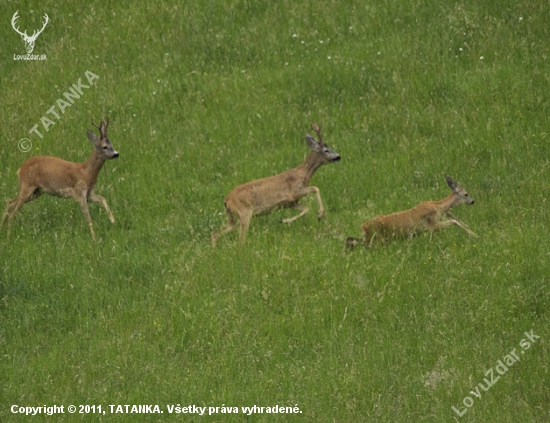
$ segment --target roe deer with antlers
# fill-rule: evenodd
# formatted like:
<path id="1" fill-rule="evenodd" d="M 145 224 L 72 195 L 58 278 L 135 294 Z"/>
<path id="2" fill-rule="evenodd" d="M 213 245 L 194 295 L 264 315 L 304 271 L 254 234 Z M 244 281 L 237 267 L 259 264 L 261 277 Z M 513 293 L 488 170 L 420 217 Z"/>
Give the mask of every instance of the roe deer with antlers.
<path id="1" fill-rule="evenodd" d="M 320 128 L 316 125 L 312 125 L 312 129 L 318 134 L 319 141 L 306 133 L 306 142 L 311 151 L 303 163 L 297 167 L 274 176 L 249 182 L 238 186 L 231 191 L 225 200 L 225 205 L 228 221 L 220 231 L 214 231 L 211 236 L 213 245 L 215 245 L 219 237 L 237 228 L 235 218 L 239 218 L 240 226 L 240 237 L 241 243 L 245 240 L 250 221 L 253 216 L 261 214 L 268 214 L 275 210 L 282 208 L 292 208 L 301 212 L 295 216 L 281 221 L 285 223 L 290 223 L 303 216 L 309 211 L 307 207 L 298 203 L 306 194 L 315 193 L 319 206 L 318 218 L 322 218 L 324 214 L 324 209 L 319 190 L 316 186 L 309 186 L 310 180 L 317 169 L 322 165 L 339 161 L 341 156 L 329 148 L 322 139 Z"/>
<path id="2" fill-rule="evenodd" d="M 90 129 L 87 134 L 95 148 L 87 161 L 83 163 L 75 163 L 66 161 L 56 157 L 42 156 L 36 156 L 26 160 L 17 172 L 19 180 L 20 189 L 19 196 L 8 203 L 0 227 L 9 215 L 8 232 L 8 237 L 11 231 L 12 220 L 17 211 L 27 202 L 34 200 L 43 193 L 60 197 L 71 197 L 78 201 L 88 222 L 92 237 L 95 241 L 95 236 L 87 202 L 98 202 L 103 205 L 112 223 L 115 221 L 105 199 L 101 196 L 94 193 L 94 188 L 97 180 L 98 174 L 106 160 L 119 158 L 119 154 L 113 147 L 107 136 L 107 129 L 108 123 L 102 118 L 100 126 L 96 125 L 92 118 L 92 124 L 99 129 L 100 135 L 99 139 Z"/>
<path id="3" fill-rule="evenodd" d="M 387 238 L 412 236 L 418 233 L 426 231 L 432 232 L 446 228 L 452 225 L 456 225 L 464 229 L 469 235 L 477 236 L 455 217 L 450 213 L 450 209 L 462 204 L 470 205 L 474 204 L 474 199 L 470 197 L 466 191 L 451 179 L 449 175 L 445 175 L 447 183 L 453 192 L 443 200 L 423 202 L 411 209 L 387 215 L 380 215 L 362 224 L 362 239 L 349 237 L 346 242 L 346 247 L 353 247 L 362 242 L 366 247 L 370 247 L 376 238 L 385 243 Z M 444 219 L 445 215 L 451 219 Z"/>

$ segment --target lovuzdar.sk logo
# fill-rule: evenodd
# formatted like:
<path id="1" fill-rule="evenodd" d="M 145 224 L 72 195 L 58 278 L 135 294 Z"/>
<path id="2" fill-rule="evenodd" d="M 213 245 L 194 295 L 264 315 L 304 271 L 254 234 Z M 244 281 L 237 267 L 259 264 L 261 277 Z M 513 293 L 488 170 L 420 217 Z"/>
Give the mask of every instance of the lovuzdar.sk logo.
<path id="1" fill-rule="evenodd" d="M 19 17 L 17 10 L 13 15 L 11 23 L 13 28 L 22 38 L 25 44 L 25 48 L 28 54 L 24 55 L 14 55 L 14 60 L 46 60 L 47 58 L 45 54 L 39 55 L 32 54 L 35 44 L 37 38 L 44 30 L 49 21 L 49 18 L 47 14 L 43 14 L 44 22 L 42 28 L 39 30 L 34 30 L 31 36 L 27 35 L 27 30 L 21 32 L 16 21 Z"/>

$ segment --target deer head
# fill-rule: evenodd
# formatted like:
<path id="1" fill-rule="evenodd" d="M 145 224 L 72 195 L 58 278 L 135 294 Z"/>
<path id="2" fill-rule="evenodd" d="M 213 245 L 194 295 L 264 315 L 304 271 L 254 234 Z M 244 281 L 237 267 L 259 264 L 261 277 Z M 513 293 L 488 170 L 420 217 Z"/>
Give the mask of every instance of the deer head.
<path id="1" fill-rule="evenodd" d="M 446 180 L 449 187 L 451 188 L 458 198 L 458 203 L 461 204 L 471 205 L 474 204 L 474 198 L 470 197 L 466 190 L 460 186 L 454 181 L 452 179 L 449 175 L 446 175 Z"/>
<path id="2" fill-rule="evenodd" d="M 320 164 L 336 162 L 341 159 L 340 155 L 335 152 L 326 145 L 322 138 L 321 131 L 320 127 L 314 124 L 311 127 L 313 131 L 315 131 L 319 137 L 319 141 L 315 140 L 310 134 L 306 134 L 306 142 L 310 149 L 320 155 L 321 159 L 320 160 Z"/>
<path id="3" fill-rule="evenodd" d="M 107 135 L 107 130 L 108 124 L 103 117 L 99 126 L 92 120 L 92 125 L 98 129 L 100 133 L 100 138 L 96 137 L 94 133 L 90 130 L 88 130 L 88 137 L 89 139 L 95 147 L 100 157 L 104 160 L 115 159 L 119 157 L 119 153 L 114 149 Z"/>
<path id="4" fill-rule="evenodd" d="M 33 51 L 35 42 L 38 36 L 44 29 L 49 21 L 49 18 L 47 14 L 44 15 L 45 20 L 42 28 L 38 31 L 34 30 L 32 36 L 27 36 L 26 30 L 22 33 L 16 25 L 16 21 L 18 17 L 18 11 L 16 11 L 12 18 L 12 21 L 11 21 L 13 29 L 24 39 L 26 51 L 30 54 Z"/>

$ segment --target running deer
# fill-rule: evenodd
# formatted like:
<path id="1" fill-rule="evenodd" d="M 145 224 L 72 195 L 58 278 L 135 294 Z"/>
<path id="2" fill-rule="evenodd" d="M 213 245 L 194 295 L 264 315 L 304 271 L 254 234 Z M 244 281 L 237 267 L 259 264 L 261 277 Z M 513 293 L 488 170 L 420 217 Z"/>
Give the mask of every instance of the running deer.
<path id="1" fill-rule="evenodd" d="M 446 175 L 446 182 L 453 192 L 443 200 L 423 202 L 411 209 L 387 215 L 380 215 L 362 224 L 362 239 L 349 237 L 346 242 L 346 247 L 353 247 L 362 242 L 367 247 L 371 247 L 375 239 L 379 239 L 382 243 L 386 242 L 387 238 L 412 236 L 418 233 L 426 231 L 434 232 L 448 227 L 452 225 L 456 225 L 462 228 L 471 236 L 477 236 L 462 223 L 451 213 L 450 209 L 462 204 L 470 205 L 474 204 L 474 199 L 470 197 L 466 191 L 451 179 L 449 175 Z M 451 219 L 444 219 L 445 215 Z"/>
<path id="2" fill-rule="evenodd" d="M 319 190 L 316 186 L 309 186 L 310 180 L 317 169 L 322 165 L 336 162 L 340 160 L 340 156 L 326 145 L 322 139 L 320 128 L 316 125 L 312 125 L 311 129 L 317 133 L 319 140 L 306 133 L 306 142 L 311 151 L 303 163 L 297 167 L 274 176 L 256 180 L 240 185 L 233 189 L 225 199 L 225 207 L 228 221 L 220 231 L 214 231 L 211 236 L 212 244 L 216 245 L 218 238 L 236 229 L 236 217 L 240 223 L 240 241 L 244 242 L 251 218 L 256 215 L 267 214 L 282 208 L 292 208 L 301 212 L 297 216 L 282 220 L 283 223 L 291 223 L 308 213 L 308 207 L 298 203 L 305 196 L 311 193 L 315 193 L 319 206 L 318 219 L 322 218 L 324 214 L 324 209 Z"/>
<path id="3" fill-rule="evenodd" d="M 96 125 L 92 118 L 92 125 L 99 129 L 100 135 L 99 139 L 91 130 L 87 132 L 88 138 L 94 146 L 94 150 L 86 162 L 82 163 L 69 162 L 56 157 L 42 156 L 36 156 L 26 160 L 17 172 L 19 180 L 20 189 L 19 196 L 8 203 L 0 225 L 0 228 L 9 215 L 8 237 L 11 231 L 12 220 L 17 211 L 26 203 L 36 199 L 43 193 L 60 197 L 71 197 L 78 201 L 84 215 L 88 222 L 92 237 L 95 241 L 95 236 L 88 207 L 88 202 L 98 202 L 103 205 L 112 223 L 116 222 L 105 200 L 102 196 L 93 193 L 99 172 L 106 160 L 119 158 L 119 154 L 113 147 L 107 136 L 107 129 L 108 123 L 102 118 L 100 126 Z"/>

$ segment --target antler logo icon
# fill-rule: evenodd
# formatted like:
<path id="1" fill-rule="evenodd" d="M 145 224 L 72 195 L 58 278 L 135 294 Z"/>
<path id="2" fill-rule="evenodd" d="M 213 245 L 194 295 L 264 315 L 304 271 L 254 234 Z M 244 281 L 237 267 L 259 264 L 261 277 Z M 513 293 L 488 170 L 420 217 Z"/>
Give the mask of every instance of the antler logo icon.
<path id="1" fill-rule="evenodd" d="M 13 29 L 22 37 L 25 43 L 25 47 L 27 51 L 30 55 L 33 51 L 36 39 L 43 31 L 49 21 L 49 18 L 47 14 L 44 15 L 45 21 L 42 28 L 38 32 L 34 29 L 32 37 L 27 35 L 26 30 L 22 33 L 16 25 L 16 21 L 18 17 L 18 11 L 16 11 L 12 18 L 12 21 L 11 21 Z"/>

